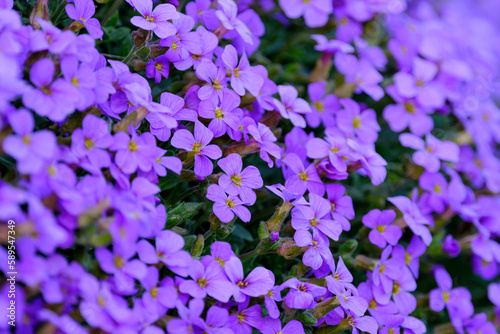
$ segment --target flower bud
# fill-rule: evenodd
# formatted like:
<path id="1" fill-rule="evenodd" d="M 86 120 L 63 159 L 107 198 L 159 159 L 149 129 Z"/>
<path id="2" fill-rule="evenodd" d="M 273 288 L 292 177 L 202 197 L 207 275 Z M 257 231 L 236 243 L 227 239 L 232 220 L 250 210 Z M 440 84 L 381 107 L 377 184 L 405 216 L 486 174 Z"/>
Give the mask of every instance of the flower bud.
<path id="1" fill-rule="evenodd" d="M 149 58 L 150 53 L 150 49 L 148 47 L 144 46 L 142 47 L 141 47 L 136 51 L 136 55 L 140 60 L 147 61 Z"/>
<path id="2" fill-rule="evenodd" d="M 317 318 L 312 314 L 308 312 L 303 312 L 305 313 L 300 313 L 297 318 L 303 325 L 315 325 L 317 322 Z"/>
<path id="3" fill-rule="evenodd" d="M 48 0 L 37 0 L 37 1 L 30 15 L 29 21 L 33 28 L 38 30 L 41 28 L 40 25 L 36 19 L 36 18 L 40 18 L 44 20 L 49 21 L 49 17 Z"/>
<path id="4" fill-rule="evenodd" d="M 299 255 L 304 251 L 305 251 L 306 247 L 297 247 L 295 241 L 287 241 L 278 249 L 277 253 L 282 256 L 286 259 L 290 260 L 293 259 Z"/>
<path id="5" fill-rule="evenodd" d="M 341 247 L 340 245 L 339 252 L 342 257 L 343 256 L 352 254 L 357 248 L 358 247 L 358 243 L 357 241 L 353 239 L 354 240 L 349 240 L 345 242 Z"/>
<path id="6" fill-rule="evenodd" d="M 204 239 L 203 235 L 199 234 L 196 239 L 193 245 L 191 252 L 192 257 L 196 259 L 199 259 L 203 251 L 204 247 Z"/>
<path id="7" fill-rule="evenodd" d="M 264 239 L 268 237 L 269 237 L 269 230 L 268 230 L 265 222 L 261 221 L 259 224 L 258 231 L 258 236 L 260 239 Z"/>
<path id="8" fill-rule="evenodd" d="M 283 222 L 287 217 L 293 206 L 292 204 L 288 202 L 284 202 L 278 209 L 275 213 L 266 223 L 268 229 L 271 233 L 278 232 L 281 228 L 281 226 Z"/>
<path id="9" fill-rule="evenodd" d="M 225 225 L 220 227 L 216 230 L 216 232 L 217 236 L 222 239 L 224 239 L 228 237 L 231 233 L 231 227 Z"/>
<path id="10" fill-rule="evenodd" d="M 316 319 L 322 318 L 323 317 L 334 309 L 341 304 L 337 297 L 333 297 L 321 303 L 320 303 L 315 306 L 313 314 Z"/>

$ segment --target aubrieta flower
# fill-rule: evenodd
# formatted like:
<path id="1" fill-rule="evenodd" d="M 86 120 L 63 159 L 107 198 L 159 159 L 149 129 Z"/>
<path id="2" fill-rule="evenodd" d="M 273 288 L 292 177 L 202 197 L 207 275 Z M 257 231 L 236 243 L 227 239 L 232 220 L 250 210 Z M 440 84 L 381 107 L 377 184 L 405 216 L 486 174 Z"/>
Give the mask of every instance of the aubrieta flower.
<path id="1" fill-rule="evenodd" d="M 128 174 L 134 173 L 138 168 L 146 173 L 151 169 L 156 158 L 156 141 L 153 135 L 147 132 L 139 136 L 130 124 L 129 130 L 131 137 L 124 132 L 120 132 L 115 135 L 109 149 L 116 152 L 115 159 L 116 164 L 120 167 L 122 171 Z"/>
<path id="2" fill-rule="evenodd" d="M 281 325 L 281 320 L 277 319 L 273 319 L 268 317 L 263 319 L 265 325 L 261 329 L 263 334 L 305 334 L 304 329 L 302 324 L 297 320 L 292 320 L 284 326 Z"/>
<path id="3" fill-rule="evenodd" d="M 34 111 L 41 116 L 45 116 L 54 121 L 61 121 L 74 111 L 74 102 L 78 97 L 78 93 L 75 87 L 70 83 L 61 78 L 54 79 L 55 69 L 54 63 L 47 57 L 36 62 L 30 69 L 30 80 L 35 86 L 26 91 L 23 96 L 23 104 Z"/>
<path id="4" fill-rule="evenodd" d="M 258 123 L 257 126 L 253 125 L 248 125 L 248 131 L 252 136 L 257 143 L 260 149 L 260 154 L 261 159 L 268 163 L 269 169 L 274 165 L 274 161 L 272 160 L 271 156 L 277 159 L 281 158 L 281 153 L 280 149 L 278 145 L 274 143 L 277 139 L 275 136 L 267 126 L 261 123 Z"/>
<path id="5" fill-rule="evenodd" d="M 231 45 L 227 45 L 222 53 L 221 58 L 225 66 L 231 73 L 231 86 L 234 91 L 241 96 L 245 95 L 245 89 L 249 91 L 251 94 L 256 96 L 263 84 L 263 79 L 250 65 L 246 55 L 244 52 L 238 64 L 238 57 L 236 49 Z"/>
<path id="6" fill-rule="evenodd" d="M 192 261 L 190 266 L 189 275 L 193 280 L 186 280 L 182 282 L 179 288 L 180 292 L 186 293 L 195 298 L 205 298 L 206 294 L 222 302 L 228 302 L 234 290 L 226 288 L 230 284 L 220 266 L 217 262 L 211 262 L 206 268 L 200 261 Z"/>
<path id="7" fill-rule="evenodd" d="M 408 198 L 403 196 L 389 197 L 388 200 L 396 206 L 403 214 L 403 219 L 413 232 L 416 235 L 420 236 L 425 244 L 429 246 L 432 240 L 432 236 L 426 226 L 430 224 L 429 220 L 424 216 L 415 202 Z"/>
<path id="8" fill-rule="evenodd" d="M 243 169 L 243 164 L 241 156 L 235 153 L 234 153 L 218 161 L 219 166 L 226 174 L 220 176 L 218 182 L 222 189 L 229 194 L 234 196 L 239 195 L 243 202 L 250 204 L 255 203 L 256 197 L 255 192 L 251 189 L 257 189 L 263 187 L 263 182 L 259 170 L 253 166 L 249 166 Z"/>
<path id="9" fill-rule="evenodd" d="M 390 225 L 394 220 L 396 216 L 395 211 L 391 210 L 385 210 L 381 211 L 377 209 L 374 209 L 369 212 L 363 217 L 362 221 L 364 225 L 372 229 L 369 234 L 369 238 L 370 242 L 377 246 L 381 248 L 385 248 L 388 243 L 393 246 L 397 245 L 397 244 L 402 235 L 401 227 L 394 225 Z"/>
<path id="10" fill-rule="evenodd" d="M 248 334 L 252 334 L 252 327 L 258 329 L 262 326 L 262 311 L 261 306 L 257 304 L 250 307 L 248 307 L 250 300 L 249 298 L 244 302 L 237 304 L 237 309 L 236 314 L 230 315 L 227 323 L 227 327 L 235 333 Z"/>
<path id="11" fill-rule="evenodd" d="M 167 79 L 169 75 L 169 61 L 167 60 L 165 55 L 162 55 L 153 60 L 151 58 L 146 66 L 146 76 L 149 78 L 154 78 L 154 83 L 160 83 L 162 76 Z"/>
<path id="12" fill-rule="evenodd" d="M 198 92 L 198 96 L 200 100 L 215 99 L 223 99 L 223 95 L 224 91 L 227 86 L 226 73 L 224 67 L 218 67 L 210 61 L 204 59 L 196 69 L 195 73 L 198 78 L 208 83 L 208 84 L 201 87 Z"/>
<path id="13" fill-rule="evenodd" d="M 307 168 L 303 165 L 302 160 L 294 153 L 287 154 L 282 161 L 292 172 L 285 182 L 285 187 L 292 189 L 298 194 L 304 194 L 307 190 L 311 193 L 322 195 L 324 194 L 324 185 L 317 172 L 315 164 L 311 163 Z"/>
<path id="14" fill-rule="evenodd" d="M 443 251 L 447 252 L 451 257 L 456 257 L 460 254 L 461 248 L 461 246 L 459 242 L 453 239 L 452 235 L 447 235 L 444 240 L 443 245 L 442 247 Z"/>
<path id="15" fill-rule="evenodd" d="M 267 294 L 270 289 L 274 286 L 274 282 L 268 270 L 262 267 L 254 268 L 244 279 L 243 266 L 238 257 L 233 257 L 225 263 L 224 270 L 228 278 L 233 284 L 233 297 L 236 302 L 244 302 L 249 297 L 258 297 Z"/>
<path id="16" fill-rule="evenodd" d="M 17 167 L 20 172 L 24 174 L 38 173 L 43 168 L 52 161 L 57 151 L 57 144 L 55 135 L 50 130 L 44 130 L 33 132 L 35 127 L 35 121 L 32 114 L 25 110 L 21 110 L 9 115 L 9 122 L 15 134 L 12 134 L 6 137 L 3 143 L 3 150 L 8 154 L 16 159 L 17 163 Z"/>
<path id="17" fill-rule="evenodd" d="M 275 100 L 275 105 L 278 110 L 283 117 L 290 120 L 294 126 L 297 126 L 303 128 L 306 126 L 306 122 L 300 114 L 306 114 L 311 113 L 311 108 L 309 104 L 303 99 L 298 97 L 298 93 L 296 89 L 292 86 L 288 85 L 278 85 L 278 91 L 282 102 Z"/>
<path id="18" fill-rule="evenodd" d="M 360 143 L 369 144 L 374 143 L 377 139 L 380 128 L 376 119 L 376 114 L 374 110 L 368 109 L 361 111 L 359 104 L 353 100 L 348 98 L 339 100 L 343 109 L 338 112 L 336 116 L 337 124 L 338 128 L 343 132 L 346 137 L 355 137 Z"/>
<path id="19" fill-rule="evenodd" d="M 329 16 L 333 11 L 332 2 L 327 0 L 315 0 L 304 2 L 306 1 L 298 0 L 289 1 L 285 0 L 280 0 L 279 3 L 281 7 L 287 16 L 294 19 L 303 16 L 307 26 L 312 28 L 324 26 L 327 23 Z"/>
<path id="20" fill-rule="evenodd" d="M 402 145 L 417 150 L 413 155 L 413 161 L 418 165 L 422 166 L 429 172 L 437 172 L 440 168 L 440 161 L 458 162 L 459 154 L 459 148 L 455 143 L 448 141 L 441 141 L 430 134 L 427 134 L 425 142 L 421 138 L 409 133 L 405 133 L 400 135 L 399 139 Z"/>
<path id="21" fill-rule="evenodd" d="M 70 18 L 83 24 L 89 33 L 90 36 L 95 39 L 102 39 L 103 33 L 99 21 L 95 18 L 91 18 L 95 13 L 95 6 L 93 0 L 74 0 L 74 6 L 70 5 L 71 4 L 66 5 L 65 9 L 67 13 Z"/>
<path id="22" fill-rule="evenodd" d="M 294 239 L 297 246 L 302 247 L 308 247 L 303 256 L 302 260 L 304 264 L 310 267 L 315 270 L 320 268 L 324 262 L 328 264 L 333 262 L 333 258 L 331 253 L 329 249 L 329 241 L 327 237 L 323 235 L 317 230 L 313 230 L 313 234 L 304 229 L 300 229 L 294 233 Z"/>
<path id="23" fill-rule="evenodd" d="M 314 305 L 315 301 L 315 297 L 323 296 L 327 291 L 325 287 L 319 286 L 314 284 L 302 282 L 299 281 L 295 278 L 291 278 L 280 285 L 282 289 L 290 288 L 290 289 L 285 298 L 285 302 L 288 307 L 298 309 L 309 309 Z"/>
<path id="24" fill-rule="evenodd" d="M 336 125 L 335 120 L 335 114 L 340 108 L 337 97 L 332 94 L 326 94 L 326 84 L 325 80 L 320 82 L 311 83 L 308 87 L 308 94 L 310 98 L 312 112 L 306 114 L 307 124 L 311 127 L 315 128 L 322 124 L 326 127 L 332 127 Z"/>
<path id="25" fill-rule="evenodd" d="M 215 13 L 217 17 L 220 21 L 223 27 L 228 30 L 236 30 L 241 38 L 248 44 L 253 44 L 252 33 L 243 21 L 239 18 L 238 13 L 238 8 L 235 2 L 231 0 L 218 0 L 219 9 Z"/>
<path id="26" fill-rule="evenodd" d="M 194 171 L 197 176 L 204 177 L 210 175 L 213 170 L 213 163 L 208 159 L 219 159 L 222 155 L 222 151 L 217 145 L 208 145 L 214 136 L 213 133 L 200 122 L 196 122 L 194 126 L 194 135 L 190 132 L 188 130 L 182 129 L 175 132 L 171 140 L 172 146 L 186 150 L 194 159 Z"/>
<path id="27" fill-rule="evenodd" d="M 196 24 L 200 21 L 204 25 L 211 30 L 215 29 L 219 25 L 219 21 L 215 14 L 216 9 L 210 8 L 211 2 L 210 0 L 194 0 L 196 1 L 190 2 L 186 5 L 186 14 L 190 16 L 194 19 Z"/>
<path id="28" fill-rule="evenodd" d="M 228 90 L 219 97 L 209 98 L 200 102 L 198 112 L 200 116 L 207 119 L 212 119 L 207 128 L 212 132 L 214 137 L 219 137 L 225 134 L 228 130 L 229 127 L 234 130 L 238 128 L 239 122 L 243 114 L 242 111 L 238 107 L 240 104 L 240 97 L 233 92 Z"/>
<path id="29" fill-rule="evenodd" d="M 72 139 L 71 143 L 72 147 L 72 152 L 79 158 L 87 157 L 91 164 L 99 168 L 108 167 L 111 161 L 109 153 L 105 150 L 113 143 L 113 138 L 109 131 L 108 123 L 104 120 L 97 117 L 89 113 L 83 120 L 82 127 L 75 130 L 72 135 Z"/>
<path id="30" fill-rule="evenodd" d="M 176 19 L 180 17 L 174 6 L 170 4 L 159 4 L 153 11 L 153 4 L 152 0 L 130 0 L 135 8 L 143 17 L 135 16 L 131 19 L 131 23 L 140 28 L 152 31 L 160 38 L 165 38 L 174 34 L 175 34 L 175 27 L 169 22 L 166 20 Z"/>
<path id="31" fill-rule="evenodd" d="M 229 197 L 219 185 L 212 184 L 208 188 L 206 198 L 214 202 L 213 209 L 214 214 L 219 218 L 219 220 L 225 223 L 228 223 L 232 221 L 235 215 L 239 217 L 243 222 L 249 222 L 251 218 L 251 213 L 247 208 L 243 206 L 244 202 L 240 200 L 239 196 L 229 195 Z"/>

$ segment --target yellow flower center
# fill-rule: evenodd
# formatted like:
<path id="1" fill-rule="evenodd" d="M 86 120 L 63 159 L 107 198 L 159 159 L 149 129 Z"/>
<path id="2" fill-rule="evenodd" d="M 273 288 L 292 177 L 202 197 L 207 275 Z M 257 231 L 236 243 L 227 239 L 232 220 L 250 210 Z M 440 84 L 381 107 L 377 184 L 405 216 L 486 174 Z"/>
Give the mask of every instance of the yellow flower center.
<path id="1" fill-rule="evenodd" d="M 171 47 L 174 51 L 176 51 L 178 47 L 177 43 L 175 42 L 177 41 L 173 41 Z"/>
<path id="2" fill-rule="evenodd" d="M 114 263 L 117 268 L 122 268 L 124 265 L 124 261 L 122 257 L 116 256 L 114 258 Z"/>
<path id="3" fill-rule="evenodd" d="M 340 276 L 337 272 L 336 274 L 335 272 L 334 279 L 340 281 Z"/>
<path id="4" fill-rule="evenodd" d="M 299 178 L 303 180 L 304 181 L 308 181 L 309 178 L 307 172 L 305 171 L 301 171 L 299 174 Z"/>
<path id="5" fill-rule="evenodd" d="M 99 296 L 97 300 L 97 302 L 100 307 L 104 307 L 106 304 L 106 303 L 105 299 L 101 296 Z"/>
<path id="6" fill-rule="evenodd" d="M 200 153 L 202 148 L 202 147 L 201 143 L 197 142 L 196 141 L 193 145 L 192 150 L 192 152 L 196 155 Z"/>
<path id="7" fill-rule="evenodd" d="M 245 319 L 245 315 L 243 310 L 242 312 L 238 313 L 237 318 L 239 323 L 242 323 Z"/>
<path id="8" fill-rule="evenodd" d="M 372 299 L 369 304 L 369 308 L 372 309 L 373 309 L 377 308 L 377 304 L 375 300 L 373 299 Z"/>
<path id="9" fill-rule="evenodd" d="M 30 135 L 26 135 L 22 137 L 22 140 L 25 145 L 30 145 L 31 141 L 31 139 Z"/>
<path id="10" fill-rule="evenodd" d="M 160 63 L 156 63 L 155 66 L 156 70 L 161 71 L 163 67 L 164 66 Z"/>
<path id="11" fill-rule="evenodd" d="M 84 143 L 85 147 L 87 150 L 91 150 L 93 149 L 95 144 L 92 139 L 88 138 L 85 138 Z"/>
<path id="12" fill-rule="evenodd" d="M 331 211 L 334 212 L 336 208 L 336 204 L 332 202 L 331 203 Z"/>
<path id="13" fill-rule="evenodd" d="M 318 221 L 317 217 L 314 217 L 314 218 L 310 220 L 310 225 L 313 226 L 313 227 L 318 225 Z"/>
<path id="14" fill-rule="evenodd" d="M 439 194 L 443 193 L 442 192 L 442 189 L 440 185 L 436 184 L 433 189 L 434 189 L 435 192 Z"/>
<path id="15" fill-rule="evenodd" d="M 393 284 L 393 288 L 392 292 L 394 295 L 399 294 L 400 290 L 401 292 L 401 287 L 399 283 L 396 280 Z"/>
<path id="16" fill-rule="evenodd" d="M 130 151 L 135 153 L 136 151 L 137 153 L 138 147 L 138 143 L 136 141 L 132 140 L 130 140 L 129 145 L 128 147 Z"/>
<path id="17" fill-rule="evenodd" d="M 318 101 L 314 103 L 314 105 L 319 113 L 323 113 L 324 111 L 324 106 L 322 102 L 323 101 Z"/>
<path id="18" fill-rule="evenodd" d="M 215 107 L 215 118 L 218 119 L 222 119 L 224 117 L 223 110 L 221 108 L 217 107 L 216 109 Z"/>
<path id="19" fill-rule="evenodd" d="M 158 294 L 158 289 L 155 287 L 151 289 L 150 292 L 151 295 L 155 300 Z"/>
<path id="20" fill-rule="evenodd" d="M 76 87 L 79 87 L 79 81 L 77 77 L 75 76 L 71 79 L 71 83 Z"/>
<path id="21" fill-rule="evenodd" d="M 202 56 L 201 55 L 193 54 L 192 53 L 192 58 L 196 60 L 202 59 L 201 58 Z"/>
<path id="22" fill-rule="evenodd" d="M 233 75 L 237 78 L 241 77 L 240 76 L 240 72 L 241 70 L 237 67 L 236 67 L 233 72 Z"/>
<path id="23" fill-rule="evenodd" d="M 51 176 L 55 176 L 56 174 L 56 170 L 53 165 L 49 165 L 47 169 L 48 174 Z"/>
<path id="24" fill-rule="evenodd" d="M 225 203 L 226 203 L 226 205 L 230 208 L 234 208 L 235 206 L 234 200 L 233 202 L 231 199 L 227 199 Z"/>
<path id="25" fill-rule="evenodd" d="M 413 114 L 416 112 L 416 108 L 414 104 L 410 102 L 405 102 L 404 105 L 405 109 L 408 113 Z"/>
<path id="26" fill-rule="evenodd" d="M 405 252 L 405 264 L 408 265 L 411 263 L 412 259 L 411 255 L 407 252 Z"/>
<path id="27" fill-rule="evenodd" d="M 442 292 L 443 300 L 445 304 L 449 302 L 450 298 L 450 296 L 448 292 L 446 291 L 444 291 Z"/>
<path id="28" fill-rule="evenodd" d="M 223 259 L 215 257 L 214 260 L 215 260 L 219 263 L 222 268 L 224 268 L 225 262 Z"/>
<path id="29" fill-rule="evenodd" d="M 314 249 L 318 249 L 317 248 L 318 241 L 314 240 L 312 242 L 312 246 Z"/>
<path id="30" fill-rule="evenodd" d="M 353 127 L 356 129 L 360 128 L 362 124 L 361 119 L 357 116 L 353 118 Z"/>
<path id="31" fill-rule="evenodd" d="M 51 95 L 52 93 L 52 89 L 51 91 L 50 87 L 46 86 L 43 86 L 41 89 L 42 92 L 47 95 Z"/>
<path id="32" fill-rule="evenodd" d="M 417 86 L 420 87 L 424 87 L 425 85 L 426 84 L 422 81 L 424 80 L 418 79 L 416 81 Z"/>
<path id="33" fill-rule="evenodd" d="M 380 266 L 380 273 L 383 274 L 384 273 L 386 268 L 385 264 L 384 264 Z"/>
<path id="34" fill-rule="evenodd" d="M 222 87 L 219 80 L 217 79 L 214 80 L 212 85 L 215 90 L 218 91 L 222 89 Z"/>
<path id="35" fill-rule="evenodd" d="M 205 288 L 206 287 L 208 282 L 206 278 L 204 277 L 202 277 L 197 280 L 197 283 L 201 288 Z"/>
<path id="36" fill-rule="evenodd" d="M 241 175 L 237 174 L 236 174 L 232 176 L 231 179 L 233 183 L 234 184 L 239 187 L 240 185 L 241 187 L 242 181 Z"/>
<path id="37" fill-rule="evenodd" d="M 85 24 L 87 21 L 85 18 L 81 17 L 79 17 L 80 21 L 84 22 Z"/>
<path id="38" fill-rule="evenodd" d="M 434 149 L 432 147 L 428 146 L 427 147 L 426 145 L 425 150 L 430 153 L 434 152 Z"/>
<path id="39" fill-rule="evenodd" d="M 307 292 L 307 289 L 305 285 L 304 284 L 300 284 L 298 287 L 298 290 L 303 292 Z"/>
<path id="40" fill-rule="evenodd" d="M 330 151 L 333 153 L 337 153 L 341 150 L 340 149 L 339 147 L 334 147 L 330 148 Z"/>
<path id="41" fill-rule="evenodd" d="M 386 226 L 384 225 L 380 225 L 376 227 L 376 230 L 380 232 L 381 233 L 382 233 L 386 230 Z"/>
<path id="42" fill-rule="evenodd" d="M 241 281 L 240 280 L 237 284 L 238 287 L 243 288 L 247 287 L 248 286 L 248 282 Z"/>
<path id="43" fill-rule="evenodd" d="M 150 22 L 155 22 L 155 18 L 153 16 L 149 16 L 149 15 L 145 17 L 146 20 Z"/>

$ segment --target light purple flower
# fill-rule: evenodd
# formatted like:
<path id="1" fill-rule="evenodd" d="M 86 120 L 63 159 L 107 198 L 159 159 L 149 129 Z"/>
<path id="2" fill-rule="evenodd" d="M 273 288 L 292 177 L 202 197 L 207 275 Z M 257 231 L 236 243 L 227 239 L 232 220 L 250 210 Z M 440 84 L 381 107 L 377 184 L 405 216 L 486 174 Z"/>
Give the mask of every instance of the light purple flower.
<path id="1" fill-rule="evenodd" d="M 374 110 L 368 109 L 361 111 L 359 104 L 351 99 L 346 98 L 340 100 L 340 104 L 342 105 L 343 109 L 337 113 L 337 127 L 343 132 L 346 137 L 355 138 L 361 143 L 368 144 L 374 143 L 377 139 L 380 128 L 376 119 L 376 114 Z"/>
<path id="2" fill-rule="evenodd" d="M 204 177 L 210 175 L 213 170 L 213 163 L 208 159 L 219 159 L 222 155 L 222 150 L 216 145 L 208 145 L 214 136 L 213 133 L 200 122 L 196 122 L 194 126 L 194 135 L 190 132 L 188 130 L 182 129 L 175 132 L 171 140 L 172 146 L 183 149 L 190 153 L 191 157 L 194 156 L 195 164 L 194 171 L 197 176 Z"/>
<path id="3" fill-rule="evenodd" d="M 304 264 L 310 267 L 315 270 L 319 269 L 325 261 L 328 265 L 329 264 L 333 263 L 333 258 L 330 250 L 329 249 L 329 242 L 328 238 L 316 230 L 313 230 L 313 234 L 304 229 L 300 229 L 294 233 L 294 239 L 297 246 L 302 247 L 309 247 L 304 254 L 302 260 Z"/>
<path id="4" fill-rule="evenodd" d="M 243 302 L 249 297 L 258 297 L 267 294 L 270 289 L 274 286 L 274 282 L 268 270 L 262 267 L 258 267 L 254 269 L 244 279 L 243 266 L 238 257 L 233 257 L 225 263 L 224 270 L 228 278 L 233 284 L 233 298 L 238 302 Z"/>
<path id="5" fill-rule="evenodd" d="M 285 187 L 292 190 L 298 194 L 304 194 L 308 189 L 310 193 L 322 196 L 325 190 L 324 185 L 317 172 L 315 164 L 311 163 L 307 168 L 303 165 L 302 160 L 294 153 L 287 154 L 282 161 L 292 172 L 290 176 L 286 179 Z"/>
<path id="6" fill-rule="evenodd" d="M 270 156 L 274 156 L 277 160 L 281 158 L 281 152 L 279 146 L 274 143 L 277 139 L 268 127 L 262 123 L 258 123 L 257 126 L 251 125 L 248 126 L 248 132 L 252 135 L 253 139 L 257 142 L 260 149 L 260 154 L 261 159 L 267 162 L 270 169 L 274 163 Z"/>
<path id="7" fill-rule="evenodd" d="M 297 320 L 292 320 L 282 327 L 281 320 L 277 319 L 273 319 L 268 317 L 263 319 L 264 325 L 262 329 L 261 329 L 263 334 L 305 334 L 304 329 L 302 323 Z"/>
<path id="8" fill-rule="evenodd" d="M 287 16 L 294 19 L 303 16 L 305 20 L 306 25 L 312 28 L 324 26 L 328 21 L 329 15 L 333 12 L 332 2 L 328 0 L 313 0 L 309 1 L 297 0 L 280 0 L 279 3 L 281 7 Z"/>
<path id="9" fill-rule="evenodd" d="M 220 266 L 217 262 L 211 262 L 206 268 L 201 262 L 192 260 L 190 265 L 189 276 L 194 280 L 186 280 L 179 286 L 180 292 L 186 293 L 195 298 L 205 298 L 206 294 L 222 302 L 228 302 L 234 290 L 228 288 L 229 283 Z"/>
<path id="10" fill-rule="evenodd" d="M 416 235 L 420 236 L 426 245 L 430 245 L 432 240 L 432 236 L 426 226 L 430 224 L 429 220 L 424 216 L 415 202 L 408 198 L 403 196 L 389 197 L 388 200 L 396 206 L 403 214 L 404 220 L 408 226 Z"/>
<path id="11" fill-rule="evenodd" d="M 290 289 L 285 298 L 285 302 L 288 307 L 298 309 L 308 309 L 312 307 L 315 302 L 315 298 L 324 295 L 327 291 L 325 287 L 319 286 L 314 284 L 302 282 L 299 281 L 295 278 L 291 278 L 281 285 L 282 289 L 290 288 Z"/>
<path id="12" fill-rule="evenodd" d="M 121 169 L 124 173 L 131 174 L 135 172 L 138 168 L 144 172 L 148 172 L 153 167 L 153 163 L 156 158 L 156 141 L 153 135 L 147 132 L 139 136 L 133 128 L 131 124 L 129 127 L 130 137 L 125 132 L 120 132 L 115 135 L 109 149 L 116 152 L 115 158 L 115 162 Z"/>
<path id="13" fill-rule="evenodd" d="M 154 82 L 156 83 L 160 83 L 162 75 L 166 80 L 168 78 L 169 74 L 169 62 L 166 58 L 165 55 L 162 55 L 153 60 L 151 58 L 146 66 L 146 76 L 149 78 L 154 78 Z"/>
<path id="14" fill-rule="evenodd" d="M 430 172 L 437 172 L 440 168 L 440 161 L 458 162 L 459 154 L 459 148 L 455 143 L 448 141 L 440 141 L 430 134 L 426 134 L 426 141 L 424 142 L 421 138 L 409 133 L 405 133 L 400 135 L 399 139 L 402 145 L 417 150 L 413 155 L 413 161 L 418 165 L 423 167 Z"/>
<path id="15" fill-rule="evenodd" d="M 89 113 L 83 120 L 82 127 L 77 129 L 73 132 L 71 144 L 72 150 L 76 157 L 80 158 L 87 157 L 92 165 L 96 166 L 98 168 L 108 167 L 111 161 L 109 153 L 105 150 L 112 144 L 113 138 L 109 131 L 108 123 L 104 120 L 97 117 Z"/>
<path id="16" fill-rule="evenodd" d="M 250 204 L 255 203 L 256 197 L 255 192 L 251 190 L 263 187 L 263 182 L 259 170 L 253 166 L 248 166 L 243 170 L 242 157 L 234 152 L 225 158 L 219 160 L 218 163 L 219 167 L 227 174 L 221 175 L 218 182 L 224 191 L 233 196 L 239 195 L 243 202 Z"/>
<path id="17" fill-rule="evenodd" d="M 93 0 L 74 0 L 74 6 L 68 4 L 65 8 L 67 13 L 70 18 L 83 24 L 89 33 L 90 36 L 95 39 L 102 39 L 103 33 L 99 21 L 95 18 L 91 18 L 95 13 L 95 6 Z"/>
<path id="18" fill-rule="evenodd" d="M 275 100 L 275 105 L 278 110 L 283 117 L 290 120 L 293 125 L 303 128 L 306 126 L 306 122 L 300 114 L 307 114 L 312 112 L 310 105 L 302 98 L 298 98 L 298 93 L 294 86 L 288 85 L 278 85 L 278 91 L 282 102 Z"/>
<path id="19" fill-rule="evenodd" d="M 252 36 L 252 32 L 241 19 L 237 16 L 238 10 L 237 5 L 234 1 L 230 0 L 219 0 L 218 3 L 220 9 L 215 12 L 216 16 L 220 20 L 223 27 L 229 31 L 236 30 L 240 36 L 245 42 L 249 44 L 253 44 Z"/>
<path id="20" fill-rule="evenodd" d="M 397 244 L 402 235 L 402 231 L 400 227 L 395 225 L 390 225 L 390 223 L 394 221 L 396 215 L 395 211 L 391 210 L 385 210 L 381 211 L 377 209 L 374 209 L 369 212 L 363 217 L 362 221 L 364 225 L 372 229 L 369 234 L 369 241 L 380 248 L 385 248 L 388 243 L 393 246 L 397 245 Z"/>
<path id="21" fill-rule="evenodd" d="M 235 92 L 241 96 L 245 95 L 245 88 L 253 95 L 256 96 L 263 85 L 263 79 L 250 65 L 246 55 L 244 52 L 238 64 L 238 57 L 236 49 L 231 45 L 227 45 L 224 50 L 221 56 L 223 62 L 226 68 L 230 70 L 231 74 L 231 86 Z M 228 0 L 230 1 L 234 3 L 232 0 Z"/>
<path id="22" fill-rule="evenodd" d="M 335 115 L 340 108 L 337 97 L 332 94 L 326 94 L 326 81 L 322 81 L 320 82 L 311 83 L 308 87 L 308 94 L 312 104 L 311 106 L 312 112 L 306 114 L 307 124 L 311 127 L 316 128 L 322 123 L 326 128 L 335 126 Z"/>
<path id="23" fill-rule="evenodd" d="M 208 187 L 206 198 L 214 202 L 213 209 L 214 214 L 224 223 L 228 223 L 232 221 L 235 214 L 244 222 L 249 222 L 251 218 L 251 213 L 247 208 L 243 206 L 244 202 L 242 202 L 238 196 L 229 195 L 229 197 L 220 186 L 215 184 L 213 184 Z"/>
<path id="24" fill-rule="evenodd" d="M 198 96 L 200 100 L 215 99 L 223 99 L 223 94 L 227 86 L 226 73 L 224 67 L 218 67 L 210 61 L 205 60 L 197 67 L 195 72 L 197 77 L 202 80 L 209 84 L 201 87 L 198 92 Z"/>
<path id="25" fill-rule="evenodd" d="M 176 30 L 172 23 L 166 21 L 179 18 L 179 14 L 174 6 L 170 4 L 160 4 L 153 10 L 153 0 L 130 0 L 135 8 L 143 17 L 135 16 L 131 19 L 131 23 L 145 30 L 151 30 L 160 38 L 165 38 L 175 34 Z"/>
<path id="26" fill-rule="evenodd" d="M 238 107 L 240 104 L 240 97 L 232 91 L 226 90 L 222 95 L 220 99 L 217 95 L 213 98 L 209 98 L 200 102 L 198 112 L 201 118 L 212 119 L 207 128 L 213 133 L 214 137 L 219 137 L 225 134 L 228 130 L 229 127 L 234 130 L 238 129 L 239 121 L 243 117 L 243 112 Z"/>

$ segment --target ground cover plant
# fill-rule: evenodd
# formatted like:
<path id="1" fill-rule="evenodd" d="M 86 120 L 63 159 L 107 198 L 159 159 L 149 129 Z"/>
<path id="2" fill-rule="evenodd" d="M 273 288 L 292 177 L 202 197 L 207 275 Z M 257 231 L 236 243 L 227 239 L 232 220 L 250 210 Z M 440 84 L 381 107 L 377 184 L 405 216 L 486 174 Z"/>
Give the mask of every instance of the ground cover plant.
<path id="1" fill-rule="evenodd" d="M 496 333 L 500 322 L 500 150 L 500 110 L 497 106 L 500 88 L 500 2 L 493 0 L 215 0 L 70 0 L 0 0 L 0 206 L 1 332 L 10 333 L 276 334 L 331 333 Z"/>

